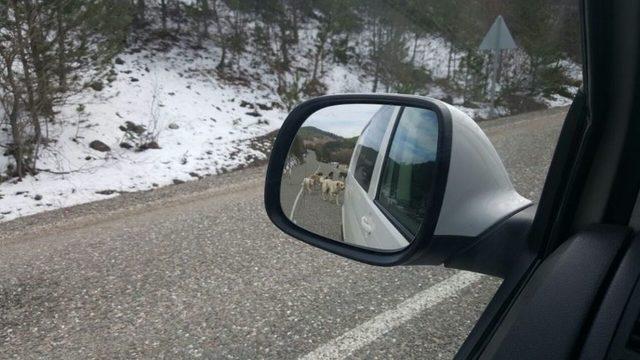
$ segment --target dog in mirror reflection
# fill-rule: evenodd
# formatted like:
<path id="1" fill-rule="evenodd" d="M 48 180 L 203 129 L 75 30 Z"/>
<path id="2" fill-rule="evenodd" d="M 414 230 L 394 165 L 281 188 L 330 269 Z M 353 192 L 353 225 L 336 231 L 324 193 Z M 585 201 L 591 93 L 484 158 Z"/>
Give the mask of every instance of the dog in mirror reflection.
<path id="1" fill-rule="evenodd" d="M 345 185 L 343 181 L 325 178 L 321 184 L 321 199 L 330 201 L 335 200 L 336 205 L 340 205 L 339 200 L 339 193 L 345 190 Z"/>

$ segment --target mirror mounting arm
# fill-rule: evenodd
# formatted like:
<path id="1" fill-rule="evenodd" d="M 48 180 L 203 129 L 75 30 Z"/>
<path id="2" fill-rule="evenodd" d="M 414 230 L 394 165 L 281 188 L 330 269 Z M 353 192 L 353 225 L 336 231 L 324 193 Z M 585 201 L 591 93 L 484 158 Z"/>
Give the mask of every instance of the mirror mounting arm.
<path id="1" fill-rule="evenodd" d="M 505 279 L 517 265 L 521 261 L 534 255 L 535 250 L 529 246 L 529 234 L 538 205 L 531 205 L 490 228 L 478 237 L 476 241 L 461 249 L 444 261 L 445 267 L 481 273 Z"/>

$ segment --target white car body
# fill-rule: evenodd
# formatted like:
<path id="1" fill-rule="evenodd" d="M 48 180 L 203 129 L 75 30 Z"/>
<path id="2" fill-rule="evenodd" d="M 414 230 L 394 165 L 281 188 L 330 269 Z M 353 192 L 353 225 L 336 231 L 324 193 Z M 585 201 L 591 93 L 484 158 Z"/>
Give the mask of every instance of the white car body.
<path id="1" fill-rule="evenodd" d="M 392 250 L 403 248 L 409 244 L 407 240 L 385 216 L 382 212 L 374 203 L 377 191 L 380 174 L 387 148 L 395 122 L 389 120 L 375 163 L 369 190 L 365 191 L 356 180 L 354 176 L 355 164 L 360 154 L 362 137 L 360 137 L 353 152 L 345 181 L 345 190 L 342 211 L 343 239 L 351 244 L 382 250 Z M 397 107 L 390 118 L 395 119 L 401 107 Z"/>

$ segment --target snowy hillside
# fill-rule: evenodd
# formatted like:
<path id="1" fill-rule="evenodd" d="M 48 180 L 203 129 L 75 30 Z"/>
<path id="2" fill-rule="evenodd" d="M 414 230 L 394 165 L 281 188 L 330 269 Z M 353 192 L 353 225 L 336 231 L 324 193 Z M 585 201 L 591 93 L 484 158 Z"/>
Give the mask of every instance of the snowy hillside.
<path id="1" fill-rule="evenodd" d="M 89 88 L 69 98 L 66 104 L 60 107 L 59 122 L 49 126 L 50 137 L 57 139 L 56 143 L 42 148 L 38 167 L 43 170 L 37 176 L 6 182 L 0 185 L 0 216 L 5 220 L 53 208 L 62 207 L 109 197 L 123 191 L 139 191 L 233 169 L 256 160 L 265 159 L 265 154 L 251 148 L 248 140 L 278 128 L 285 116 L 285 112 L 268 89 L 223 84 L 208 74 L 215 62 L 203 52 L 173 48 L 166 53 L 149 50 L 119 56 L 114 68 L 117 76 L 100 91 Z M 137 150 L 120 146 L 135 145 L 128 133 L 120 129 L 126 122 L 145 127 L 148 132 L 157 136 L 158 149 Z M 89 144 L 95 139 L 107 145 L 111 150 L 104 152 L 90 148 Z"/>
<path id="2" fill-rule="evenodd" d="M 288 112 L 276 89 L 278 78 L 262 61 L 260 53 L 248 49 L 231 71 L 223 75 L 214 70 L 222 52 L 213 42 L 205 41 L 200 48 L 187 38 L 157 39 L 137 41 L 116 57 L 101 80 L 91 80 L 95 74 L 85 74 L 89 85 L 56 106 L 56 122 L 46 124 L 47 138 L 53 140 L 39 150 L 37 175 L 10 179 L 0 184 L 0 222 L 39 212 L 112 197 L 122 192 L 141 191 L 237 169 L 266 159 L 270 143 L 260 144 L 253 139 L 277 130 Z M 327 93 L 369 92 L 371 77 L 354 64 L 346 65 L 327 61 L 321 75 Z M 435 79 L 446 77 L 449 44 L 441 38 L 432 36 L 417 42 L 416 62 L 430 72 Z M 295 68 L 308 72 L 312 67 L 312 58 L 309 53 L 316 35 L 312 29 L 300 32 L 301 45 L 293 55 Z M 483 103 L 474 108 L 463 105 L 465 99 L 454 95 L 449 100 L 475 118 L 487 117 L 489 104 Z M 449 94 L 434 82 L 422 94 L 443 99 Z M 570 99 L 558 96 L 552 100 L 546 100 L 549 106 L 565 105 Z M 353 47 L 365 47 L 365 35 L 351 39 Z M 4 127 L 0 137 L 0 143 L 8 143 L 9 131 Z M 0 155 L 0 169 L 6 168 L 10 158 Z M 498 113 L 507 114 L 509 109 L 499 108 Z M 294 74 L 287 74 L 288 79 L 293 81 Z"/>
<path id="3" fill-rule="evenodd" d="M 58 109 L 57 123 L 48 125 L 49 138 L 57 140 L 40 150 L 38 166 L 40 172 L 35 176 L 0 182 L 0 222 L 39 212 L 116 196 L 121 192 L 141 191 L 236 169 L 267 158 L 268 144 L 262 147 L 251 140 L 278 129 L 287 113 L 273 87 L 276 82 L 250 53 L 243 59 L 243 79 L 220 79 L 214 69 L 220 51 L 211 43 L 203 49 L 193 49 L 188 41 L 155 41 L 142 48 L 134 46 L 116 58 L 111 71 L 100 90 L 89 87 L 70 97 Z M 353 69 L 334 67 L 331 72 L 329 83 L 333 92 L 362 91 L 362 87 L 353 76 Z M 156 141 L 159 148 L 141 150 L 135 146 L 147 135 Z M 98 151 L 89 146 L 96 140 L 109 147 L 110 151 Z M 125 131 L 128 121 L 132 130 L 145 129 L 141 137 L 133 131 Z M 0 162 L 9 161 L 9 157 L 0 157 Z M 0 136 L 8 136 L 5 130 Z"/>

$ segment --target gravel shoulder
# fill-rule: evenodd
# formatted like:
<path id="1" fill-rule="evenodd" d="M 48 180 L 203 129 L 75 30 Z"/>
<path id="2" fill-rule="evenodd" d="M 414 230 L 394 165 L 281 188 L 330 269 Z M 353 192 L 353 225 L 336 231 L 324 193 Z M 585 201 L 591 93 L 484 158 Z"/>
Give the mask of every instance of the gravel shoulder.
<path id="1" fill-rule="evenodd" d="M 123 193 L 119 196 L 107 199 L 54 210 L 19 218 L 11 221 L 0 223 L 0 244 L 5 244 L 16 241 L 21 241 L 44 234 L 88 226 L 107 221 L 112 221 L 160 208 L 188 203 L 220 194 L 225 194 L 233 192 L 240 192 L 248 188 L 263 187 L 266 170 L 266 166 L 259 166 L 235 171 L 220 175 L 203 177 L 202 179 L 164 187 L 147 191 Z"/>

